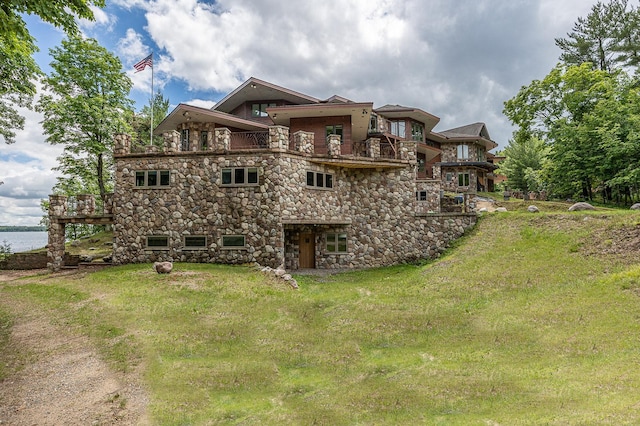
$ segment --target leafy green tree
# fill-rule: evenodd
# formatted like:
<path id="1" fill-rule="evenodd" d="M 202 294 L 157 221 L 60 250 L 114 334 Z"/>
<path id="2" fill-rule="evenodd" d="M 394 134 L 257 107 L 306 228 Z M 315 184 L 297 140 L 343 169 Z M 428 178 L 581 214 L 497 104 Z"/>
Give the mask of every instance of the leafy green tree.
<path id="1" fill-rule="evenodd" d="M 133 118 L 133 124 L 136 141 L 142 145 L 148 145 L 153 144 L 157 145 L 162 143 L 161 138 L 154 135 L 153 143 L 150 143 L 151 131 L 151 118 L 153 115 L 153 129 L 167 116 L 170 102 L 168 98 L 164 98 L 163 94 L 158 90 L 149 102 L 149 104 L 144 106 L 139 114 L 136 114 Z"/>
<path id="2" fill-rule="evenodd" d="M 65 145 L 58 169 L 66 175 L 66 179 L 78 179 L 87 189 L 93 191 L 95 187 L 103 202 L 111 184 L 113 141 L 113 134 L 129 131 L 129 124 L 126 117 L 130 115 L 133 103 L 128 97 L 132 82 L 122 70 L 122 64 L 117 57 L 98 44 L 97 40 L 73 37 L 62 41 L 62 46 L 51 49 L 50 53 L 53 58 L 51 65 L 53 72 L 44 79 L 45 86 L 51 94 L 42 96 L 36 108 L 44 114 L 43 129 L 49 143 Z"/>
<path id="3" fill-rule="evenodd" d="M 22 14 L 30 14 L 39 16 L 42 20 L 62 29 L 69 35 L 74 35 L 78 33 L 76 17 L 93 20 L 94 16 L 90 5 L 104 7 L 104 0 L 73 0 L 64 2 L 45 0 L 11 0 L 0 2 L 0 134 L 7 144 L 15 142 L 15 131 L 24 128 L 24 118 L 18 112 L 17 107 L 30 107 L 36 90 L 34 82 L 42 73 L 33 58 L 33 54 L 38 50 L 35 41 L 28 31 L 26 24 L 22 18 Z"/>
<path id="4" fill-rule="evenodd" d="M 549 152 L 549 148 L 541 139 L 534 137 L 530 137 L 523 133 L 517 133 L 514 138 L 507 147 L 503 150 L 502 154 L 506 157 L 500 164 L 499 172 L 507 176 L 507 181 L 510 188 L 526 191 L 536 191 L 543 190 L 545 187 L 542 177 L 543 169 L 546 163 Z"/>

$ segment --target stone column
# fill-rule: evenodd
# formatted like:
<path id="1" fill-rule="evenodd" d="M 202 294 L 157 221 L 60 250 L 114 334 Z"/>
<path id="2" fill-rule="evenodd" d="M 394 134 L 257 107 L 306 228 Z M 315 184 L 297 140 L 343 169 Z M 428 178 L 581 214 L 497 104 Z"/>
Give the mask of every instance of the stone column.
<path id="1" fill-rule="evenodd" d="M 367 156 L 373 158 L 379 158 L 380 156 L 380 139 L 378 138 L 370 138 L 366 140 L 367 152 Z"/>
<path id="2" fill-rule="evenodd" d="M 289 128 L 284 126 L 269 126 L 269 149 L 274 150 L 284 151 L 288 150 L 289 144 Z"/>
<path id="3" fill-rule="evenodd" d="M 103 209 L 103 214 L 105 215 L 109 215 L 113 214 L 113 202 L 114 194 L 112 193 L 107 193 L 109 194 L 105 194 L 105 199 Z"/>
<path id="4" fill-rule="evenodd" d="M 164 149 L 165 153 L 173 153 L 178 151 L 180 140 L 180 133 L 174 130 L 173 131 L 165 132 L 163 133 L 164 145 Z"/>
<path id="5" fill-rule="evenodd" d="M 340 135 L 333 134 L 328 136 L 327 137 L 327 144 L 328 154 L 331 156 L 340 156 L 341 154 L 341 139 Z"/>
<path id="6" fill-rule="evenodd" d="M 77 197 L 77 215 L 86 216 L 95 214 L 95 199 L 94 195 L 90 194 L 78 194 Z"/>
<path id="7" fill-rule="evenodd" d="M 294 140 L 294 150 L 300 152 L 307 154 L 314 154 L 314 133 L 312 132 L 298 131 L 293 134 Z"/>
<path id="8" fill-rule="evenodd" d="M 65 223 L 58 223 L 58 219 L 66 216 L 67 211 L 67 196 L 61 195 L 49 195 L 49 208 L 48 212 L 49 216 L 48 243 L 47 253 L 48 259 L 47 267 L 52 271 L 56 271 L 60 270 L 64 263 L 65 239 Z"/>
<path id="9" fill-rule="evenodd" d="M 119 133 L 114 136 L 114 155 L 125 155 L 130 154 L 131 148 L 131 136 L 123 133 Z"/>
<path id="10" fill-rule="evenodd" d="M 67 205 L 68 197 L 64 195 L 49 195 L 49 207 L 48 214 L 50 218 L 59 218 L 67 216 Z"/>
<path id="11" fill-rule="evenodd" d="M 213 150 L 220 151 L 226 151 L 230 150 L 231 144 L 231 131 L 227 128 L 216 128 L 214 131 L 214 137 Z"/>
<path id="12" fill-rule="evenodd" d="M 398 158 L 402 160 L 407 160 L 411 162 L 417 162 L 417 141 L 411 141 L 405 140 L 407 141 L 398 141 L 396 146 L 398 150 Z"/>

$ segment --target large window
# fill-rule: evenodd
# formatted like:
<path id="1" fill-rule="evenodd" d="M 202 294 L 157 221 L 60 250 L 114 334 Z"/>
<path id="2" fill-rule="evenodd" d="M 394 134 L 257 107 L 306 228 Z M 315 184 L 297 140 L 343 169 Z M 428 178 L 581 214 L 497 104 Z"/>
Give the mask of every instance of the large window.
<path id="1" fill-rule="evenodd" d="M 405 121 L 390 121 L 389 124 L 389 129 L 390 133 L 397 136 L 401 138 L 406 138 L 406 125 Z"/>
<path id="2" fill-rule="evenodd" d="M 343 143 L 344 142 L 343 137 L 343 126 L 340 124 L 336 124 L 334 125 L 328 125 L 325 127 L 326 131 L 326 137 L 330 136 L 331 135 L 339 135 L 341 139 L 341 143 Z"/>
<path id="3" fill-rule="evenodd" d="M 253 186 L 258 185 L 258 168 L 252 167 L 248 167 L 246 168 L 223 168 L 221 173 L 222 185 L 240 185 Z"/>
<path id="4" fill-rule="evenodd" d="M 412 123 L 411 128 L 411 132 L 412 140 L 419 142 L 422 142 L 424 138 L 424 127 L 422 124 L 416 123 Z"/>
<path id="5" fill-rule="evenodd" d="M 274 107 L 277 105 L 274 103 L 254 103 L 256 104 L 252 104 L 252 117 L 267 117 L 268 115 L 266 111 L 267 107 Z"/>
<path id="6" fill-rule="evenodd" d="M 170 182 L 170 172 L 167 170 L 149 170 L 147 171 L 136 171 L 135 184 L 136 187 L 154 187 L 169 186 Z"/>
<path id="7" fill-rule="evenodd" d="M 347 253 L 347 233 L 328 233 L 325 235 L 326 239 L 326 251 L 330 253 Z"/>
<path id="8" fill-rule="evenodd" d="M 460 172 L 462 173 L 458 173 L 458 186 L 469 186 L 470 182 L 470 177 L 469 173 L 464 173 Z"/>
<path id="9" fill-rule="evenodd" d="M 222 238 L 222 248 L 244 248 L 246 243 L 244 235 L 223 235 Z"/>
<path id="10" fill-rule="evenodd" d="M 167 249 L 168 247 L 168 236 L 161 236 L 157 235 L 159 236 L 147 236 L 146 246 L 150 249 Z"/>
<path id="11" fill-rule="evenodd" d="M 458 145 L 457 148 L 457 158 L 460 160 L 469 159 L 469 146 L 467 145 Z"/>
<path id="12" fill-rule="evenodd" d="M 184 236 L 184 248 L 189 249 L 201 249 L 207 247 L 207 240 L 206 236 L 196 235 L 191 236 Z"/>
<path id="13" fill-rule="evenodd" d="M 321 188 L 329 189 L 333 188 L 333 175 L 328 173 L 308 171 L 307 174 L 306 183 L 308 187 Z"/>
<path id="14" fill-rule="evenodd" d="M 189 129 L 182 129 L 180 143 L 181 141 L 181 151 L 189 151 Z"/>

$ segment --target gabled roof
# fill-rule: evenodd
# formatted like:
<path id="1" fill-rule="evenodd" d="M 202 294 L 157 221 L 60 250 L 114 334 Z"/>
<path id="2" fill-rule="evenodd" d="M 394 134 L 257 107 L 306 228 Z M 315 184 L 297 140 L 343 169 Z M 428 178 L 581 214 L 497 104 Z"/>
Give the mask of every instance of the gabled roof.
<path id="1" fill-rule="evenodd" d="M 190 121 L 208 123 L 215 123 L 227 127 L 231 127 L 249 131 L 254 131 L 267 130 L 268 126 L 259 122 L 248 120 L 229 114 L 205 108 L 184 104 L 179 104 L 154 130 L 154 134 L 159 135 L 165 132 L 175 130 L 179 124 Z"/>
<path id="2" fill-rule="evenodd" d="M 269 101 L 284 100 L 293 104 L 311 104 L 321 102 L 317 98 L 310 96 L 252 77 L 241 85 L 217 103 L 212 109 L 218 111 L 229 113 L 245 102 L 252 101 Z"/>
<path id="3" fill-rule="evenodd" d="M 391 105 L 387 104 L 387 105 L 374 109 L 376 113 L 387 118 L 410 118 L 416 121 L 424 123 L 426 127 L 425 131 L 430 132 L 440 120 L 439 118 L 420 109 L 411 107 L 407 107 L 399 105 Z"/>
<path id="4" fill-rule="evenodd" d="M 321 102 L 326 103 L 352 103 L 353 101 L 338 95 L 334 95 L 329 98 Z"/>
<path id="5" fill-rule="evenodd" d="M 488 151 L 498 146 L 498 144 L 491 140 L 485 124 L 481 122 L 470 124 L 436 133 L 444 137 L 449 141 L 453 142 L 474 141 L 483 144 Z"/>

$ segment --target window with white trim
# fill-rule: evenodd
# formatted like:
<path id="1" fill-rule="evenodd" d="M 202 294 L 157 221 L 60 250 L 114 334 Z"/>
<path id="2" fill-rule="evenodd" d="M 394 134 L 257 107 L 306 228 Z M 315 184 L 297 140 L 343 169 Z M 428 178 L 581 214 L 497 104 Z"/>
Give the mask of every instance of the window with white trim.
<path id="1" fill-rule="evenodd" d="M 326 245 L 326 251 L 329 253 L 347 253 L 347 233 L 325 233 Z"/>
<path id="2" fill-rule="evenodd" d="M 221 172 L 221 184 L 224 186 L 257 186 L 259 182 L 258 179 L 258 168 L 254 167 L 239 167 L 235 168 L 223 168 Z"/>
<path id="3" fill-rule="evenodd" d="M 170 186 L 170 172 L 167 170 L 148 170 L 146 171 L 136 171 L 135 178 L 135 187 L 155 187 Z"/>
<path id="4" fill-rule="evenodd" d="M 246 244 L 246 239 L 244 235 L 222 235 L 222 248 L 232 248 L 238 249 L 245 248 Z"/>
<path id="5" fill-rule="evenodd" d="M 450 172 L 447 172 L 446 175 L 446 182 L 452 182 L 454 178 L 453 179 L 454 174 Z"/>
<path id="6" fill-rule="evenodd" d="M 470 174 L 461 172 L 462 173 L 458 173 L 458 186 L 469 186 L 470 182 Z"/>
<path id="7" fill-rule="evenodd" d="M 333 175 L 329 173 L 316 172 L 312 171 L 307 171 L 307 175 L 306 182 L 307 187 L 330 189 L 334 188 L 333 187 Z"/>
<path id="8" fill-rule="evenodd" d="M 404 139 L 405 137 L 406 139 L 406 123 L 403 119 L 402 121 L 389 121 L 389 132 L 394 135 Z"/>
<path id="9" fill-rule="evenodd" d="M 460 160 L 464 160 L 469 159 L 469 146 L 467 145 L 458 145 L 457 148 L 457 158 Z"/>

